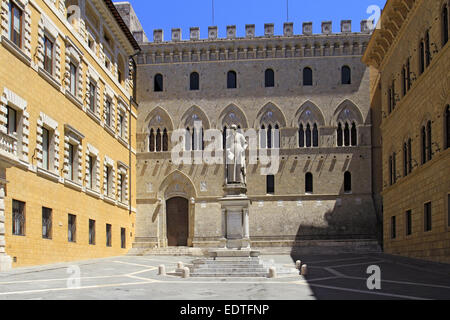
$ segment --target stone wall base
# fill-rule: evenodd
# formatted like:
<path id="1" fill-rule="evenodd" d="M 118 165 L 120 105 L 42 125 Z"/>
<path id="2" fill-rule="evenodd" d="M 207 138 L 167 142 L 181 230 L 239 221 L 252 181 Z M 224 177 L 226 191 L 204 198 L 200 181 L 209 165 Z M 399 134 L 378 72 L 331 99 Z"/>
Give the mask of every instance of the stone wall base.
<path id="1" fill-rule="evenodd" d="M 6 255 L 4 255 L 0 254 L 0 272 L 3 272 L 8 271 L 12 269 L 12 259 L 10 256 Z"/>

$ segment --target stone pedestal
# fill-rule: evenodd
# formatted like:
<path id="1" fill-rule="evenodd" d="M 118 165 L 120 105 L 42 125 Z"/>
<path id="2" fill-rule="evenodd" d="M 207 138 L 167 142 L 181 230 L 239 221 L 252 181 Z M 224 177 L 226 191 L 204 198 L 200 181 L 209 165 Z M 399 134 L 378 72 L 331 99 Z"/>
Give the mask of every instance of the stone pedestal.
<path id="1" fill-rule="evenodd" d="M 5 249 L 6 244 L 5 241 L 5 219 L 4 210 L 5 206 L 4 202 L 5 192 L 5 187 L 6 181 L 0 177 L 0 272 L 10 270 L 12 267 L 12 258 L 6 254 Z"/>
<path id="2" fill-rule="evenodd" d="M 236 249 L 240 250 L 245 249 L 250 249 L 249 220 L 249 211 L 250 201 L 246 194 L 246 185 L 238 184 L 224 186 L 224 189 L 226 194 L 225 198 L 219 199 L 222 207 L 222 230 L 221 249 Z"/>

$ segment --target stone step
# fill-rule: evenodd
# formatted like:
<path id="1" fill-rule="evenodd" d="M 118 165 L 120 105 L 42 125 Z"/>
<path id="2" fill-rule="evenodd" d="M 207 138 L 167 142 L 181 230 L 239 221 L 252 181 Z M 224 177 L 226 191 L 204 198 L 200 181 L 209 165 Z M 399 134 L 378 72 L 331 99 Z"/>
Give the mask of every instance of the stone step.
<path id="1" fill-rule="evenodd" d="M 200 274 L 219 273 L 224 274 L 245 273 L 259 273 L 257 272 L 264 273 L 268 273 L 267 269 L 260 267 L 262 268 L 248 268 L 244 269 L 240 268 L 225 268 L 205 269 L 197 269 L 192 273 Z"/>
<path id="2" fill-rule="evenodd" d="M 262 277 L 267 278 L 269 273 L 265 272 L 244 272 L 224 273 L 203 273 L 199 274 L 194 272 L 195 273 L 191 273 L 191 277 L 206 277 L 227 278 L 236 278 L 257 277 Z"/>
<path id="3" fill-rule="evenodd" d="M 225 268 L 238 268 L 242 269 L 249 268 L 253 268 L 264 267 L 264 265 L 258 264 L 257 263 L 253 264 L 235 264 L 229 263 L 231 264 L 194 264 L 194 268 L 203 269 Z"/>

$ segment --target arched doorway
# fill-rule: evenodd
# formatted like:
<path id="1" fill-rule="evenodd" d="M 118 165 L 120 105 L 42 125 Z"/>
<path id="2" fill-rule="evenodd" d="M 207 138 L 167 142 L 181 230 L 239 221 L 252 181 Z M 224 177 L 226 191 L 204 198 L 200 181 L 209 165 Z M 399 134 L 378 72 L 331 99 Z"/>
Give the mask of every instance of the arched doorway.
<path id="1" fill-rule="evenodd" d="M 180 197 L 175 197 L 166 201 L 167 230 L 167 234 L 168 244 L 169 247 L 178 246 L 188 246 L 189 228 L 189 204 L 187 199 Z"/>

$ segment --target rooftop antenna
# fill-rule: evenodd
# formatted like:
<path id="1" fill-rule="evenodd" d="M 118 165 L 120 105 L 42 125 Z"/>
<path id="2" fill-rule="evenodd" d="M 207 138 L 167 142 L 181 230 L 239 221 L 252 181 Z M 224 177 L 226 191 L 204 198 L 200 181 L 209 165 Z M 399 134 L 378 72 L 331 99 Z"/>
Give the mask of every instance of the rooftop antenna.
<path id="1" fill-rule="evenodd" d="M 214 0 L 212 0 L 212 25 L 216 24 L 215 23 L 215 18 L 214 14 L 215 14 L 214 4 Z"/>
<path id="2" fill-rule="evenodd" d="M 287 8 L 287 20 L 285 21 L 289 22 L 289 0 L 286 0 Z"/>

